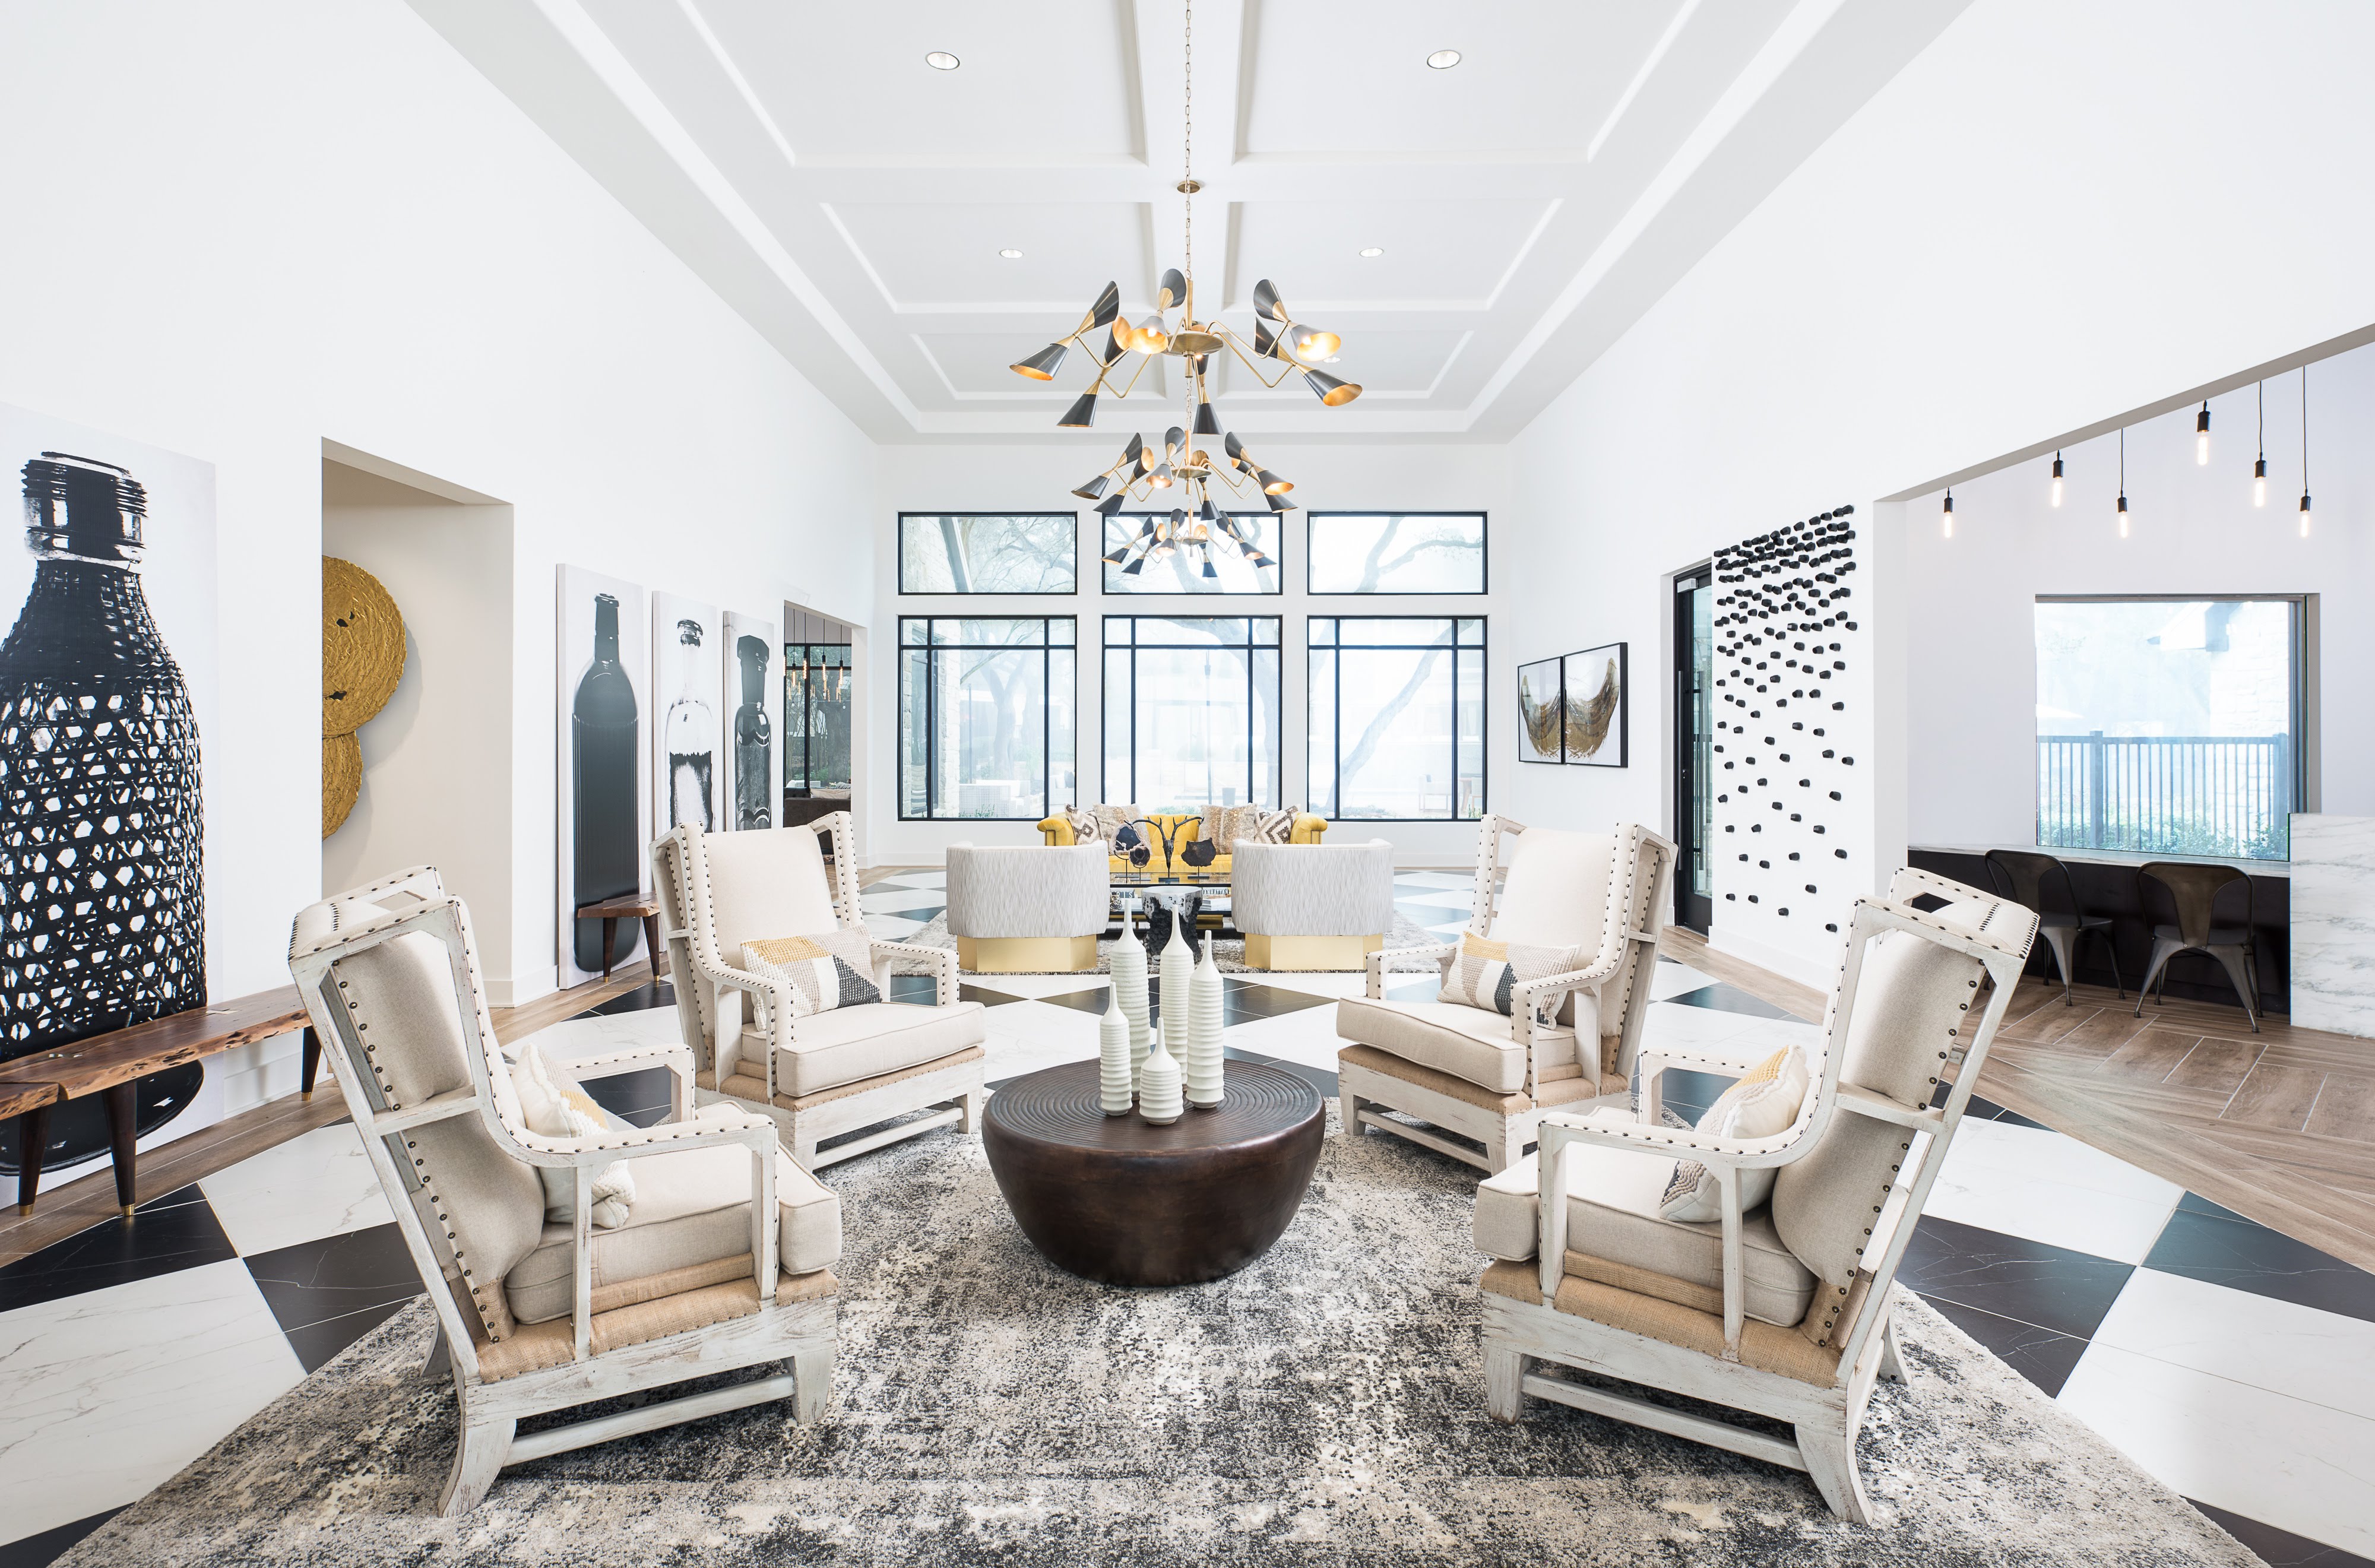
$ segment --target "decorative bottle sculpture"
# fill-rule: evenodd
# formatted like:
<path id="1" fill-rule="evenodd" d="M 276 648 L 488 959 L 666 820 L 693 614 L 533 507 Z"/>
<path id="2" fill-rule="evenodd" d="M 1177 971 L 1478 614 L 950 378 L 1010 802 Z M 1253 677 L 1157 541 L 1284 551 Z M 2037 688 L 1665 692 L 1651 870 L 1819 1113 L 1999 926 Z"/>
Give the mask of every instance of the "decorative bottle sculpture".
<path id="1" fill-rule="evenodd" d="M 632 682 L 619 660 L 618 598 L 607 594 L 596 594 L 594 658 L 577 686 L 573 704 L 573 900 L 578 908 L 640 890 L 642 838 L 638 824 L 639 715 Z M 600 919 L 577 920 L 573 944 L 574 961 L 581 971 L 599 971 L 603 965 Z M 621 961 L 635 938 L 632 922 L 622 922 L 611 960 Z"/>
<path id="2" fill-rule="evenodd" d="M 1184 1110 L 1180 1067 L 1176 1059 L 1169 1053 L 1163 1039 L 1157 1037 L 1141 1070 L 1139 1101 L 1140 1114 L 1150 1124 L 1161 1126 L 1177 1122 Z"/>
<path id="3" fill-rule="evenodd" d="M 1160 990 L 1158 1020 L 1162 1039 L 1176 1063 L 1184 1060 L 1188 1016 L 1188 988 L 1194 966 L 1194 953 L 1182 939 L 1180 927 L 1185 922 L 1175 920 L 1169 941 L 1161 953 L 1159 982 Z"/>
<path id="4" fill-rule="evenodd" d="M 710 707 L 698 692 L 703 628 L 701 621 L 687 618 L 678 622 L 679 641 L 686 651 L 680 657 L 684 672 L 678 693 L 666 713 L 664 733 L 668 760 L 668 828 L 691 824 L 709 831 L 715 827 L 712 808 L 716 731 Z"/>
<path id="5" fill-rule="evenodd" d="M 1201 945 L 1201 956 L 1190 978 L 1186 1055 L 1181 1064 L 1188 1102 L 1200 1109 L 1216 1109 L 1223 1100 L 1223 984 L 1213 955 L 1211 938 L 1207 935 Z"/>
<path id="6" fill-rule="evenodd" d="M 1107 1117 L 1127 1115 L 1132 1108 L 1134 1081 L 1129 1022 L 1122 1008 L 1118 991 L 1115 991 L 1100 1021 L 1100 1068 L 1099 1079 L 1101 1109 Z"/>
<path id="7" fill-rule="evenodd" d="M 765 640 L 745 635 L 737 640 L 737 654 L 740 665 L 741 698 L 735 714 L 735 827 L 738 830 L 771 828 L 772 732 L 763 692 L 770 651 Z"/>
<path id="8" fill-rule="evenodd" d="M 1146 952 L 1133 928 L 1125 922 L 1124 933 L 1113 949 L 1110 962 L 1112 989 L 1127 1020 L 1129 1033 L 1132 1084 L 1135 1089 L 1150 1047 L 1150 1030 Z"/>
<path id="9" fill-rule="evenodd" d="M 27 548 L 37 559 L 30 591 L 0 652 L 0 1056 L 15 1057 L 206 1004 L 200 739 L 183 673 L 158 633 L 139 578 L 148 494 L 126 469 L 90 459 L 46 451 L 22 468 Z M 141 1081 L 135 1124 L 143 1133 L 178 1112 L 195 1092 L 204 1069 L 194 1064 Z M 73 1114 L 96 1095 L 51 1117 L 51 1163 L 66 1163 L 107 1148 L 102 1114 Z"/>

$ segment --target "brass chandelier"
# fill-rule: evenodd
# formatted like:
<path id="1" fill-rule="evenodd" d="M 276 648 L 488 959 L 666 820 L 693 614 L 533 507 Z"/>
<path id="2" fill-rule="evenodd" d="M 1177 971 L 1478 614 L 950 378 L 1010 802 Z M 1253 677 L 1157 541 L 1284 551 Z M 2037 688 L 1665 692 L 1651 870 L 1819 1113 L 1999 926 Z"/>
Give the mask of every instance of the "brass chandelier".
<path id="1" fill-rule="evenodd" d="M 1254 461 L 1238 437 L 1223 430 L 1211 401 L 1207 374 L 1210 359 L 1225 348 L 1269 389 L 1298 374 L 1327 407 L 1340 407 L 1358 398 L 1363 389 L 1316 368 L 1341 348 L 1338 335 L 1294 322 L 1269 278 L 1255 284 L 1255 327 L 1249 342 L 1221 321 L 1196 318 L 1193 265 L 1193 198 L 1202 186 L 1192 175 L 1192 6 L 1188 0 L 1183 44 L 1183 176 L 1175 188 L 1185 197 L 1184 266 L 1163 274 L 1154 312 L 1135 325 L 1121 314 L 1117 285 L 1109 281 L 1071 334 L 1010 367 L 1028 379 L 1051 381 L 1072 346 L 1081 346 L 1096 364 L 1096 377 L 1057 423 L 1063 429 L 1092 429 L 1101 392 L 1125 400 L 1155 356 L 1175 356 L 1184 366 L 1188 420 L 1167 430 L 1159 450 L 1134 432 L 1116 462 L 1072 491 L 1109 519 L 1129 501 L 1143 502 L 1169 489 L 1185 504 L 1147 518 L 1142 528 L 1103 558 L 1129 576 L 1181 549 L 1201 555 L 1201 576 L 1214 578 L 1213 548 L 1233 548 L 1257 568 L 1275 563 L 1213 495 L 1212 481 L 1222 484 L 1223 497 L 1253 489 L 1276 514 L 1294 509 L 1285 498 L 1294 485 Z M 1128 352 L 1140 356 L 1126 384 L 1118 380 L 1117 366 Z M 1222 454 L 1217 460 L 1198 440 L 1221 436 Z M 1279 367 L 1275 378 L 1264 374 L 1262 360 Z"/>

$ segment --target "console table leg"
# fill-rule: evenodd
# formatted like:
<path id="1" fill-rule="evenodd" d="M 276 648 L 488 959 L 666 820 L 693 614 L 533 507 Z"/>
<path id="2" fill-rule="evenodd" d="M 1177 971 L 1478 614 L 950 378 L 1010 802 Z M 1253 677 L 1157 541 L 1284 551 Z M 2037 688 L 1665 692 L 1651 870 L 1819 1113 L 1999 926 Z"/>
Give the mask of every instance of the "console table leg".
<path id="1" fill-rule="evenodd" d="M 112 1167 L 121 1212 L 128 1218 L 135 1212 L 135 1195 L 136 1126 L 136 1080 L 128 1080 L 102 1091 L 112 1144 Z"/>
<path id="2" fill-rule="evenodd" d="M 46 1150 L 49 1106 L 36 1107 L 23 1114 L 18 1124 L 19 1143 L 18 1149 L 19 1169 L 18 1199 L 19 1214 L 30 1214 L 33 1210 Z"/>
<path id="3" fill-rule="evenodd" d="M 309 1098 L 313 1091 L 322 1057 L 322 1048 L 316 1031 L 309 1025 L 302 1032 L 302 1049 L 301 1088 L 301 1097 Z"/>
<path id="4" fill-rule="evenodd" d="M 612 951 L 617 920 L 616 916 L 606 916 L 601 920 L 602 975 L 605 984 L 609 980 L 613 962 Z"/>
<path id="5" fill-rule="evenodd" d="M 642 922 L 653 978 L 656 984 L 667 975 L 664 966 L 664 955 L 660 946 L 658 923 L 656 914 L 643 916 Z"/>

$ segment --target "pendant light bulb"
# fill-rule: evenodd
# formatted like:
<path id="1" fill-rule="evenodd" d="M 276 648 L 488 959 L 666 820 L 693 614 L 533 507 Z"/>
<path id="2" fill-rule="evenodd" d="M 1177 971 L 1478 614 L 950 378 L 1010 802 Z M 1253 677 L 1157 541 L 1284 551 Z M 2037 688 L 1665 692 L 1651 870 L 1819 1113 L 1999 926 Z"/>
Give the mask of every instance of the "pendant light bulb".
<path id="1" fill-rule="evenodd" d="M 2127 499 L 2123 493 L 2118 498 L 2117 511 L 2119 536 L 2122 540 L 2130 537 L 2130 512 Z"/>
<path id="2" fill-rule="evenodd" d="M 2307 386 L 2307 365 L 2301 369 L 2301 426 L 2303 489 L 2298 507 L 2299 536 L 2305 538 L 2310 536 L 2312 518 L 2311 500 L 2309 484 Z"/>
<path id="3" fill-rule="evenodd" d="M 1954 534 L 1955 510 L 1952 492 L 1950 488 L 1945 494 L 1942 509 L 1942 537 L 1951 539 Z"/>
<path id="4" fill-rule="evenodd" d="M 2267 493 L 2266 461 L 2263 455 L 2255 462 L 2252 503 L 2255 508 L 2265 508 Z"/>
<path id="5" fill-rule="evenodd" d="M 2310 536 L 2312 518 L 2311 497 L 2305 489 L 2298 504 L 2298 520 L 2299 536 L 2305 538 Z"/>
<path id="6" fill-rule="evenodd" d="M 2052 465 L 2050 492 L 2050 505 L 2057 509 L 2062 504 L 2064 490 L 2064 476 L 2063 460 L 2058 450 Z"/>
<path id="7" fill-rule="evenodd" d="M 2205 399 L 2197 416 L 2196 431 L 2196 466 L 2206 466 L 2210 459 L 2210 429 L 2211 414 Z"/>

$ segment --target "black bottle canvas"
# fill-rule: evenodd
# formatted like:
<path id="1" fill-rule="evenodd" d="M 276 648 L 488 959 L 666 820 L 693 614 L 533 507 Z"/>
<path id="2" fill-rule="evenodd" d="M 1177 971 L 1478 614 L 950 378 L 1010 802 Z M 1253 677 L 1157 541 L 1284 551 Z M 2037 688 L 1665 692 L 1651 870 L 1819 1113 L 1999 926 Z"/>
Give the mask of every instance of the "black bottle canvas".
<path id="1" fill-rule="evenodd" d="M 741 634 L 735 641 L 740 672 L 740 700 L 734 715 L 735 826 L 738 831 L 772 827 L 772 728 L 767 713 L 765 684 L 771 652 L 771 639 Z"/>
<path id="2" fill-rule="evenodd" d="M 637 892 L 642 885 L 642 835 L 639 829 L 638 784 L 641 757 L 638 705 L 633 682 L 621 662 L 619 626 L 620 600 L 611 593 L 593 595 L 594 656 L 577 682 L 571 709 L 572 750 L 570 759 L 573 845 L 573 908 Z M 600 920 L 575 920 L 572 953 L 579 970 L 598 972 L 603 966 Z M 612 961 L 623 961 L 637 939 L 636 922 L 619 921 Z"/>
<path id="3" fill-rule="evenodd" d="M 139 573 L 148 512 L 147 490 L 125 467 L 48 450 L 22 467 L 27 548 L 37 560 L 30 592 L 0 651 L 0 1061 L 203 1005 L 207 1000 L 200 737 L 189 689 L 150 612 Z M 45 1163 L 56 1169 L 92 1157 L 109 1147 L 102 1109 L 95 1097 L 53 1112 Z M 186 1107 L 204 1078 L 199 1064 L 143 1079 L 136 1093 L 138 1130 L 147 1133 Z M 0 1165 L 16 1166 L 15 1125 L 0 1143 Z"/>

